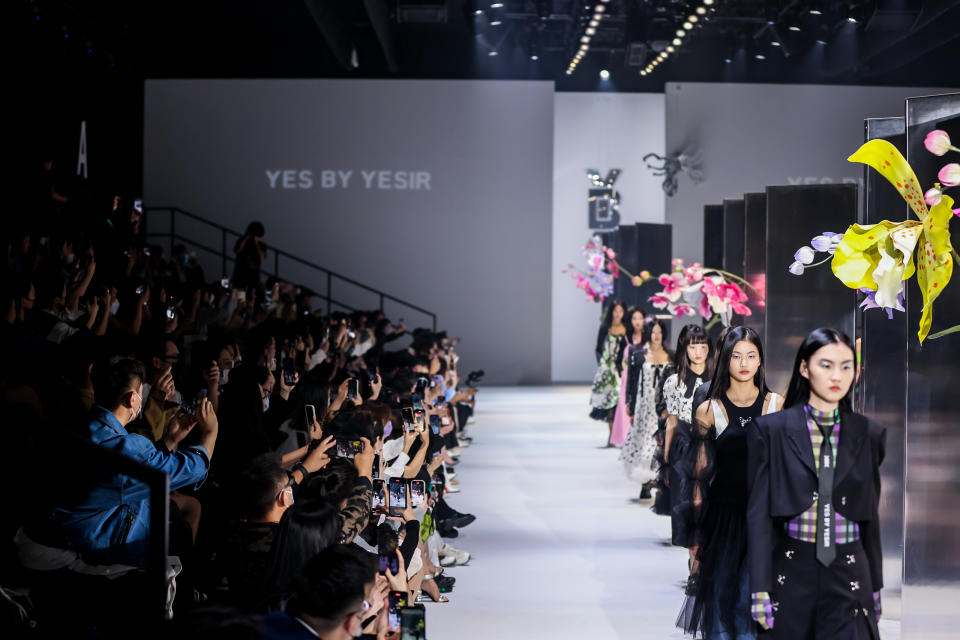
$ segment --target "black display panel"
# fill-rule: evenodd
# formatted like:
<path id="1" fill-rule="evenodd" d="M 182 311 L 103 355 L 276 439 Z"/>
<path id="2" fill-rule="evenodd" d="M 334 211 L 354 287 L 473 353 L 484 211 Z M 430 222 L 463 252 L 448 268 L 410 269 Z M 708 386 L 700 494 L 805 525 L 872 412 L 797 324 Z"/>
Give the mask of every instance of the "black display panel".
<path id="1" fill-rule="evenodd" d="M 757 331 L 759 335 L 764 336 L 766 301 L 761 297 L 766 287 L 766 193 L 746 193 L 744 197 L 744 277 L 761 295 L 756 294 L 747 287 L 742 287 L 749 298 L 747 305 L 751 308 L 752 314 L 743 318 L 743 324 Z"/>

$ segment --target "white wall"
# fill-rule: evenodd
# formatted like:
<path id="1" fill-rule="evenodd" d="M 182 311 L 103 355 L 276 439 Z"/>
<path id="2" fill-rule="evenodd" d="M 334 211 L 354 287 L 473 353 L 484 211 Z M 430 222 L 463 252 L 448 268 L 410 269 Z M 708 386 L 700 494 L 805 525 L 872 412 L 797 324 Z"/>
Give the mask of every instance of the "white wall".
<path id="1" fill-rule="evenodd" d="M 660 186 L 662 179 L 653 176 L 641 158 L 650 151 L 663 155 L 665 140 L 664 94 L 555 93 L 554 142 L 551 343 L 551 375 L 554 382 L 590 381 L 595 371 L 594 348 L 600 305 L 586 302 L 582 291 L 576 288 L 569 276 L 560 272 L 571 262 L 582 268 L 581 248 L 590 236 L 587 213 L 587 192 L 590 185 L 585 172 L 588 167 L 598 169 L 603 176 L 611 168 L 623 169 L 615 186 L 621 194 L 621 224 L 664 222 L 664 195 Z"/>

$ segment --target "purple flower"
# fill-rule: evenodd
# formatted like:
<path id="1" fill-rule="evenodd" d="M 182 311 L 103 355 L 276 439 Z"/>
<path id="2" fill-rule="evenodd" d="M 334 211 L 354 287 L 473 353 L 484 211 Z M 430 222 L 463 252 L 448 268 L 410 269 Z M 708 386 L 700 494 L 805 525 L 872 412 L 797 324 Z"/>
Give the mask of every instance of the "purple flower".
<path id="1" fill-rule="evenodd" d="M 823 232 L 822 234 L 815 237 L 811 240 L 811 244 L 812 248 L 819 252 L 827 252 L 833 255 L 842 237 L 840 234 L 829 232 Z"/>
<path id="2" fill-rule="evenodd" d="M 810 246 L 804 246 L 798 249 L 794 255 L 795 260 L 805 265 L 811 264 L 815 258 L 815 252 Z"/>
<path id="3" fill-rule="evenodd" d="M 876 291 L 868 288 L 861 288 L 858 290 L 865 294 L 864 300 L 860 303 L 860 307 L 865 311 L 869 309 L 878 308 L 882 308 L 887 314 L 889 319 L 893 319 L 893 311 L 906 312 L 903 306 L 904 298 L 904 291 L 899 292 L 896 302 L 896 306 L 892 307 L 882 307 L 875 301 Z"/>
<path id="4" fill-rule="evenodd" d="M 804 271 L 804 265 L 801 261 L 796 261 L 792 263 L 788 269 L 791 274 L 799 276 L 799 275 L 803 275 Z"/>

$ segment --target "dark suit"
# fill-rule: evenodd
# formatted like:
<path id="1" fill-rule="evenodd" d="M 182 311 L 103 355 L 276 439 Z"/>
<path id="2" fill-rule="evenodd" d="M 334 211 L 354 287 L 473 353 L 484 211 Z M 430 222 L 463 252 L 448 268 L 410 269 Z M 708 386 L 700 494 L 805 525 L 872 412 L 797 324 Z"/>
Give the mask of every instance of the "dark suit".
<path id="1" fill-rule="evenodd" d="M 801 405 L 757 418 L 747 426 L 749 497 L 747 515 L 751 592 L 775 592 L 783 583 L 776 567 L 780 561 L 778 547 L 782 548 L 786 537 L 783 533 L 784 523 L 810 508 L 818 488 L 818 475 L 805 414 Z M 872 584 L 863 586 L 863 594 L 882 588 L 882 559 L 878 510 L 880 491 L 879 466 L 884 457 L 886 431 L 881 425 L 859 414 L 843 412 L 841 418 L 833 494 L 833 508 L 846 518 L 859 524 L 862 548 L 867 566 L 862 574 Z M 838 557 L 828 569 L 839 573 L 845 558 L 838 545 Z"/>

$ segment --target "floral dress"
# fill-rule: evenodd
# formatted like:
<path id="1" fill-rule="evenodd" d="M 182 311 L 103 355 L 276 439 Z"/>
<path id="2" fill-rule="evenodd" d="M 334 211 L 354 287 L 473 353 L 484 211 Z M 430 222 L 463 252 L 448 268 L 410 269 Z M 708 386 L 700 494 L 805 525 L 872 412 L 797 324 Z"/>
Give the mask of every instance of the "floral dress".
<path id="1" fill-rule="evenodd" d="M 613 415 L 620 393 L 620 380 L 616 361 L 619 351 L 620 343 L 625 336 L 608 333 L 604 341 L 599 363 L 593 382 L 591 402 L 592 408 L 590 415 L 593 419 L 607 422 L 613 419 Z"/>
<path id="2" fill-rule="evenodd" d="M 669 363 L 658 364 L 644 362 L 642 366 L 637 397 L 637 404 L 632 425 L 620 454 L 620 460 L 629 479 L 643 485 L 656 479 L 658 468 L 655 458 L 657 447 L 655 436 L 658 429 L 658 417 L 656 409 L 657 393 L 660 388 L 661 377 Z"/>

